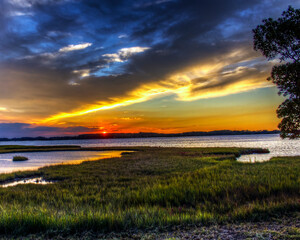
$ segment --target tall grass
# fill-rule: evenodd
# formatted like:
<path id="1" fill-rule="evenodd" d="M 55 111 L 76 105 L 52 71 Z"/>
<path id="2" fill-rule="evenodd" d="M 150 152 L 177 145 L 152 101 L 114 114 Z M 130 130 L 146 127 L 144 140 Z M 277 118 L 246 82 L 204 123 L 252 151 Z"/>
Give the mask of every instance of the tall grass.
<path id="1" fill-rule="evenodd" d="M 0 187 L 0 233 L 22 235 L 32 233 L 58 231 L 68 234 L 90 230 L 102 232 L 113 231 L 120 231 L 125 229 L 136 228 L 162 227 L 180 224 L 206 224 L 218 222 L 265 219 L 271 217 L 278 217 L 291 212 L 300 210 L 300 157 L 273 158 L 270 162 L 252 164 L 235 162 L 235 156 L 257 150 L 230 148 L 193 148 L 189 149 L 171 148 L 135 148 L 136 152 L 117 158 L 83 163 L 79 165 L 60 165 L 43 168 L 36 172 L 28 172 L 24 175 L 42 175 L 45 179 L 61 180 L 55 184 L 43 185 L 20 185 L 4 189 Z M 2 181 L 13 177 L 11 175 L 0 175 Z"/>

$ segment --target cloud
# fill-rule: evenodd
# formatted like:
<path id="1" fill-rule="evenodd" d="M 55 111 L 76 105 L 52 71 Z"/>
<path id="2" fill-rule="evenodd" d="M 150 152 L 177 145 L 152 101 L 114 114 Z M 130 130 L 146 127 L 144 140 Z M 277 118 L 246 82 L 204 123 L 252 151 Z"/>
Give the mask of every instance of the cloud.
<path id="1" fill-rule="evenodd" d="M 176 95 L 178 100 L 185 101 L 190 101 L 207 98 L 214 98 L 251 90 L 259 88 L 272 87 L 273 85 L 266 81 L 267 76 L 270 69 L 271 65 L 264 60 L 259 58 L 255 58 L 247 61 L 240 61 L 250 57 L 252 53 L 243 48 L 232 50 L 216 58 L 214 54 L 206 58 L 206 62 L 200 62 L 185 69 L 186 70 L 177 71 L 172 74 L 167 76 L 159 81 L 151 79 L 148 83 L 145 83 L 128 92 L 121 97 L 110 98 L 111 101 L 101 102 L 81 108 L 80 110 L 64 113 L 57 114 L 43 120 L 42 122 L 56 121 L 62 119 L 85 115 L 91 113 L 115 108 L 143 102 L 153 98 L 163 96 L 167 94 L 171 94 Z"/>
<path id="2" fill-rule="evenodd" d="M 0 138 L 28 137 L 47 136 L 49 137 L 52 136 L 75 135 L 81 134 L 84 133 L 94 133 L 100 130 L 100 128 L 95 128 L 91 127 L 91 128 L 79 126 L 71 127 L 58 127 L 40 126 L 36 126 L 24 123 L 0 123 Z"/>
<path id="3" fill-rule="evenodd" d="M 154 1 L 148 1 L 144 3 L 140 4 L 138 4 L 134 5 L 138 8 L 144 8 L 159 4 L 168 3 L 166 2 L 174 1 L 172 0 L 156 0 Z"/>
<path id="4" fill-rule="evenodd" d="M 92 43 L 84 43 L 75 45 L 72 44 L 67 46 L 59 49 L 59 52 L 68 52 L 77 50 L 81 50 L 86 48 L 92 45 Z"/>
<path id="5" fill-rule="evenodd" d="M 80 70 L 74 70 L 73 73 L 78 74 L 79 74 L 81 78 L 88 77 L 90 74 L 90 69 L 82 69 Z"/>
<path id="6" fill-rule="evenodd" d="M 110 54 L 105 54 L 101 55 L 108 61 L 106 62 L 121 62 L 125 61 L 121 59 L 119 54 L 117 53 L 114 53 Z"/>
<path id="7" fill-rule="evenodd" d="M 126 38 L 129 36 L 126 34 L 120 34 L 118 37 L 119 39 Z"/>
<path id="8" fill-rule="evenodd" d="M 108 54 L 104 54 L 102 55 L 107 61 L 108 62 L 123 62 L 127 60 L 132 56 L 138 53 L 144 52 L 145 51 L 151 48 L 147 47 L 143 47 L 135 46 L 137 47 L 124 48 L 120 49 L 117 53 Z"/>

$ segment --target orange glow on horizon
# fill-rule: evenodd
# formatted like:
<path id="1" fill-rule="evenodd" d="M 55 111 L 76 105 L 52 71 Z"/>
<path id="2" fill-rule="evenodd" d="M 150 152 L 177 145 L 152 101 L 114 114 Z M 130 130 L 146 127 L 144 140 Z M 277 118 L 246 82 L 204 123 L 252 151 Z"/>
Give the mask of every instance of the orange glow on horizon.
<path id="1" fill-rule="evenodd" d="M 95 134 L 101 134 L 105 137 L 109 133 L 128 133 L 151 132 L 168 134 L 175 133 L 191 132 L 195 131 L 204 132 L 226 130 L 237 131 L 248 130 L 252 131 L 267 130 L 276 130 L 280 120 L 276 117 L 275 109 L 249 109 L 242 113 L 241 110 L 236 108 L 229 111 L 224 108 L 224 112 L 217 114 L 213 113 L 206 113 L 206 115 L 196 114 L 189 117 L 187 116 L 176 116 L 172 117 L 156 116 L 151 115 L 135 121 L 129 121 L 123 118 L 114 119 L 112 123 L 110 120 L 108 115 L 106 119 L 102 120 L 100 130 L 86 133 Z M 75 124 L 82 125 L 89 127 L 91 123 L 87 122 L 83 123 L 79 122 Z"/>

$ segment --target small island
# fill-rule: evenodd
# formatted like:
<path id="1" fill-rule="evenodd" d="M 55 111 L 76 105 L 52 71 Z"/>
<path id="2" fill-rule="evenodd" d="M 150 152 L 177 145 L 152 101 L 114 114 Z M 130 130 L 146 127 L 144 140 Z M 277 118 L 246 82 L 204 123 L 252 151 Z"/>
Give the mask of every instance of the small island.
<path id="1" fill-rule="evenodd" d="M 27 157 L 23 156 L 14 156 L 13 159 L 13 161 L 26 161 L 29 159 Z"/>

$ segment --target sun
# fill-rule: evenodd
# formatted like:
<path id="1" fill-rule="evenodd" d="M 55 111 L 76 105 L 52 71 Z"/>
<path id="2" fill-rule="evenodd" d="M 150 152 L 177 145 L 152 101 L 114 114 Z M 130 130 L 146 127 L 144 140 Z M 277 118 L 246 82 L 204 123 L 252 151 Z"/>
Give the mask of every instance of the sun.
<path id="1" fill-rule="evenodd" d="M 102 134 L 106 134 L 108 132 L 104 131 L 103 130 Z"/>

